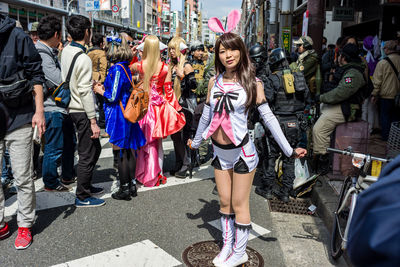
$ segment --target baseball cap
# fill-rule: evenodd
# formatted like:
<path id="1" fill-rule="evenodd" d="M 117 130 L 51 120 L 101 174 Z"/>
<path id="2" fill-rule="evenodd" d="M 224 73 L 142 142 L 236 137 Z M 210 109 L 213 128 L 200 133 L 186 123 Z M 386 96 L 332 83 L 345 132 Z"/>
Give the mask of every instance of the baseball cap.
<path id="1" fill-rule="evenodd" d="M 34 32 L 38 31 L 39 22 L 32 22 L 34 23 L 29 23 L 28 26 L 28 31 L 30 32 Z"/>
<path id="2" fill-rule="evenodd" d="M 294 41 L 295 46 L 296 45 L 300 45 L 307 44 L 307 43 L 312 46 L 313 45 L 313 41 L 311 37 L 307 36 L 301 36 L 298 40 Z"/>

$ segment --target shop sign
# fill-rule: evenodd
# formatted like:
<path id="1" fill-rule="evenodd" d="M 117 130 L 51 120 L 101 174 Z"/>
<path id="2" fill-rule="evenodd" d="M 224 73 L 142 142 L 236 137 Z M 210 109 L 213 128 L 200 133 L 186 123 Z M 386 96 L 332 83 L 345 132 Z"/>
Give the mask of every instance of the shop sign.
<path id="1" fill-rule="evenodd" d="M 124 19 L 128 19 L 130 18 L 129 5 L 129 0 L 121 0 L 121 18 Z"/>
<path id="2" fill-rule="evenodd" d="M 333 13 L 332 20 L 335 21 L 354 21 L 354 8 L 350 7 L 333 7 Z"/>
<path id="3" fill-rule="evenodd" d="M 0 13 L 4 13 L 8 14 L 9 12 L 9 8 L 7 3 L 4 3 L 0 2 Z"/>
<path id="4" fill-rule="evenodd" d="M 100 0 L 100 10 L 110 10 L 111 4 L 110 0 Z"/>
<path id="5" fill-rule="evenodd" d="M 286 28 L 282 28 L 282 38 L 284 49 L 290 52 L 291 50 L 291 30 L 292 29 L 284 27 Z"/>
<path id="6" fill-rule="evenodd" d="M 100 11 L 100 0 L 86 0 L 85 5 L 85 9 L 87 12 Z"/>

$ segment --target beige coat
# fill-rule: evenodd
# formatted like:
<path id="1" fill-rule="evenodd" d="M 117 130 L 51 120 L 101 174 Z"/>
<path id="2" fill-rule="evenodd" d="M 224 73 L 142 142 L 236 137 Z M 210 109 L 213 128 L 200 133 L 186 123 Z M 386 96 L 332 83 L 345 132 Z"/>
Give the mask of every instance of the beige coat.
<path id="1" fill-rule="evenodd" d="M 107 61 L 106 54 L 104 50 L 99 49 L 95 49 L 88 52 L 88 55 L 92 61 L 92 70 L 93 72 L 92 77 L 94 81 L 98 81 L 102 83 L 104 83 L 105 77 L 106 79 Z"/>
<path id="2" fill-rule="evenodd" d="M 400 82 L 395 74 L 393 69 L 387 60 L 383 59 L 378 62 L 375 71 L 373 75 L 372 81 L 374 85 L 374 89 L 371 95 L 386 99 L 394 99 L 395 95 L 400 92 Z M 390 54 L 389 57 L 398 71 L 400 72 L 400 54 Z"/>

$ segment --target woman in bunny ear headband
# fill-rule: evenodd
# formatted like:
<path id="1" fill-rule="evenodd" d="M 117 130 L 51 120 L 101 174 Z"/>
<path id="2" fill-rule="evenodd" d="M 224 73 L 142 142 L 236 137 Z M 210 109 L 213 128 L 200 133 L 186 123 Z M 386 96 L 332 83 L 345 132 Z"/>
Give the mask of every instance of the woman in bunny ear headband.
<path id="1" fill-rule="evenodd" d="M 215 32 L 224 33 L 216 40 L 215 51 L 215 68 L 218 76 L 210 80 L 208 87 L 208 95 L 194 140 L 188 140 L 188 145 L 193 149 L 198 149 L 202 139 L 206 139 L 211 136 L 214 149 L 214 157 L 212 163 L 215 169 L 215 178 L 220 200 L 221 225 L 223 232 L 223 246 L 220 253 L 213 260 L 214 265 L 226 267 L 237 266 L 244 263 L 248 260 L 248 256 L 245 252 L 251 226 L 249 207 L 249 198 L 256 167 L 258 163 L 258 156 L 254 144 L 249 138 L 247 126 L 247 118 L 249 107 L 257 106 L 259 113 L 283 151 L 287 156 L 302 157 L 308 152 L 304 149 L 300 148 L 293 149 L 287 141 L 276 118 L 270 110 L 264 94 L 263 83 L 255 77 L 255 71 L 250 61 L 246 47 L 242 40 L 238 35 L 231 32 L 236 26 L 240 19 L 240 11 L 234 10 L 229 14 L 227 22 L 228 30 L 223 29 L 221 22 L 216 18 L 211 18 L 208 22 L 209 28 Z"/>
<path id="2" fill-rule="evenodd" d="M 175 160 L 176 158 L 175 167 L 170 171 L 170 175 L 174 175 L 179 178 L 185 178 L 188 172 L 190 162 L 189 151 L 186 150 L 187 146 L 185 145 L 192 131 L 192 119 L 195 107 L 197 106 L 196 95 L 194 91 L 197 87 L 197 83 L 195 77 L 194 70 L 186 58 L 186 54 L 188 49 L 184 40 L 180 37 L 176 36 L 168 43 L 168 50 L 170 58 L 169 71 L 167 78 L 168 85 L 172 87 L 176 97 L 183 109 L 182 110 L 186 118 L 186 124 L 183 130 L 172 135 L 171 138 L 173 140 L 175 152 Z"/>
<path id="3" fill-rule="evenodd" d="M 168 67 L 165 63 L 161 61 L 160 54 L 162 47 L 158 38 L 152 34 L 146 37 L 143 48 L 143 60 L 132 65 L 131 72 L 139 72 L 140 79 L 143 81 L 143 88 L 149 92 L 149 108 L 145 116 L 139 123 L 147 141 L 146 145 L 139 150 L 136 171 L 136 179 L 145 186 L 151 187 L 166 183 L 166 178 L 163 174 L 162 170 L 163 164 L 163 158 L 162 139 L 179 131 L 183 128 L 186 122 L 183 114 L 178 112 L 181 108 L 176 99 L 173 91 L 170 85 L 165 82 L 168 72 Z"/>
<path id="4" fill-rule="evenodd" d="M 132 76 L 128 66 L 133 56 L 132 52 L 124 37 L 121 39 L 118 35 L 107 37 L 107 58 L 113 65 L 109 68 L 108 73 L 103 86 L 99 83 L 94 86 L 94 92 L 101 95 L 105 98 L 104 105 L 104 109 L 106 121 L 106 131 L 110 136 L 109 142 L 111 143 L 115 152 L 118 157 L 118 171 L 120 183 L 119 190 L 111 195 L 113 198 L 119 200 L 130 200 L 132 196 L 137 196 L 136 185 L 131 182 L 134 177 L 136 162 L 135 150 L 145 145 L 146 141 L 145 137 L 138 123 L 133 124 L 125 119 L 121 110 L 120 103 L 126 107 L 130 94 Z"/>

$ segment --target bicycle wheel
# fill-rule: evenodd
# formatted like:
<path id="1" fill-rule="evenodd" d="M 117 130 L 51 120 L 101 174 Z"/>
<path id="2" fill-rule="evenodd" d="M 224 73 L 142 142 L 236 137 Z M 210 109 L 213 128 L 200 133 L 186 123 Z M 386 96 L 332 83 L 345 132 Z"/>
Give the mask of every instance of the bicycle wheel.
<path id="1" fill-rule="evenodd" d="M 346 204 L 344 208 L 339 212 L 339 208 L 340 208 L 343 202 L 347 192 L 350 187 L 352 182 L 351 177 L 347 177 L 344 182 L 342 186 L 338 204 L 334 217 L 333 227 L 331 239 L 330 254 L 334 260 L 340 258 L 343 252 L 342 245 L 345 229 L 346 227 L 350 209 L 351 198 L 348 199 Z"/>

